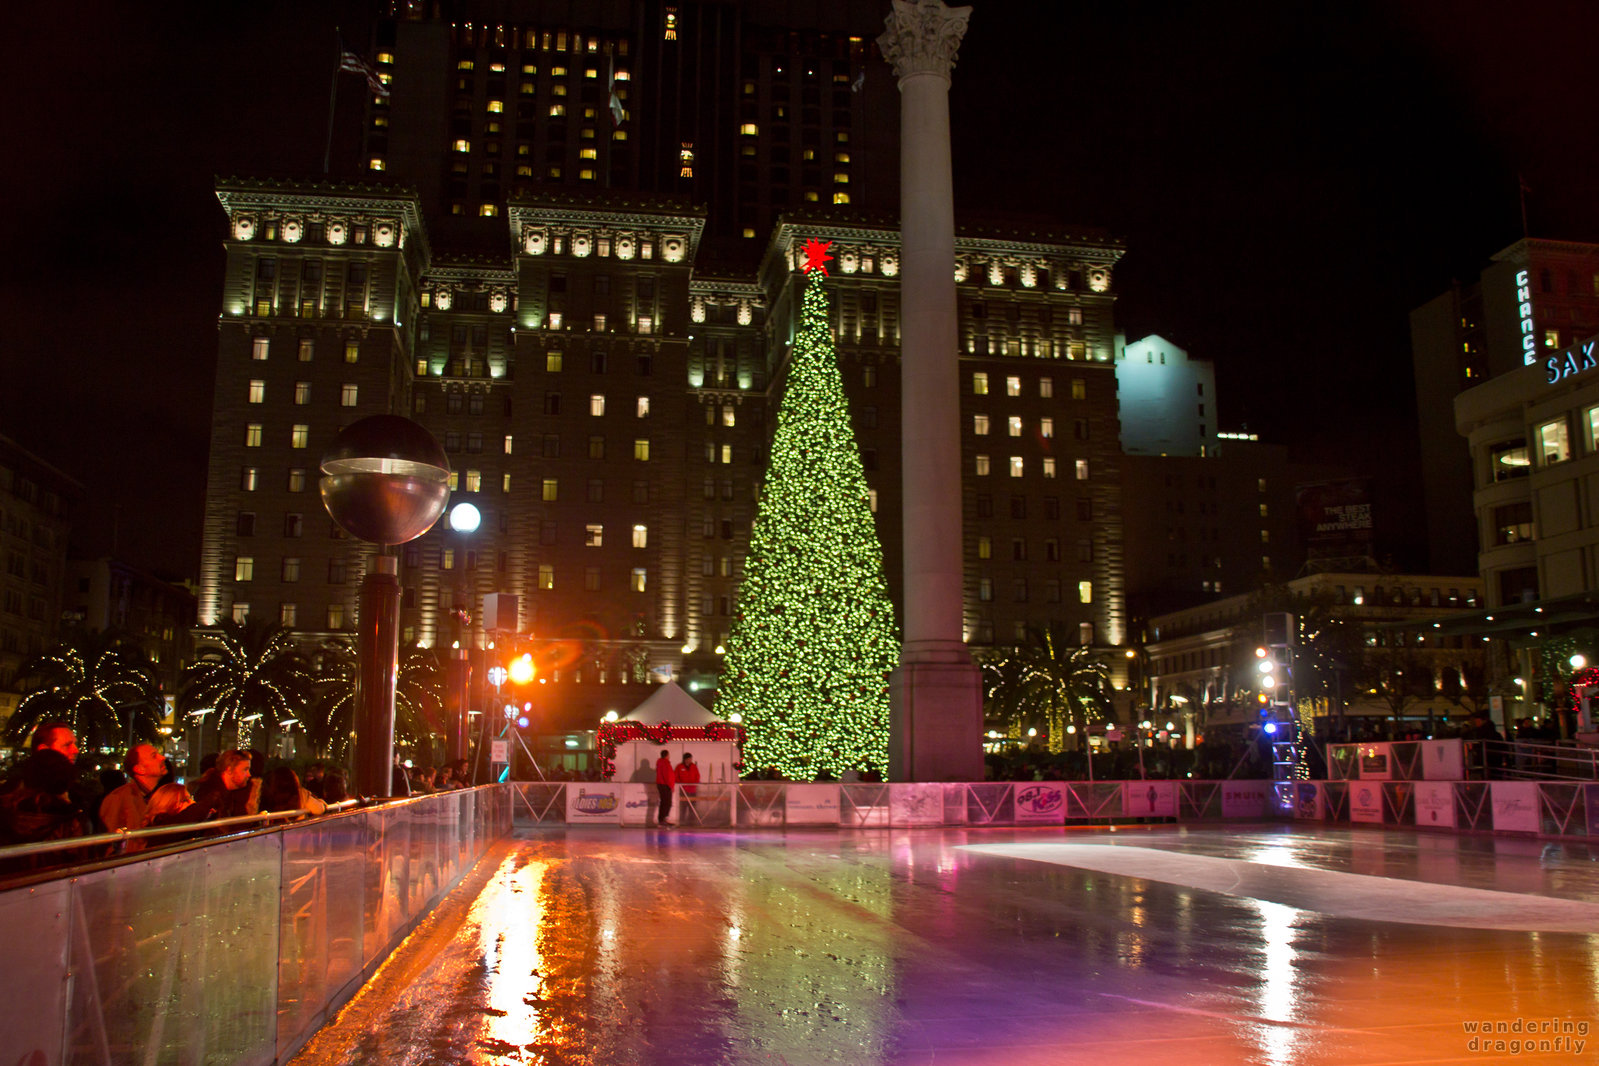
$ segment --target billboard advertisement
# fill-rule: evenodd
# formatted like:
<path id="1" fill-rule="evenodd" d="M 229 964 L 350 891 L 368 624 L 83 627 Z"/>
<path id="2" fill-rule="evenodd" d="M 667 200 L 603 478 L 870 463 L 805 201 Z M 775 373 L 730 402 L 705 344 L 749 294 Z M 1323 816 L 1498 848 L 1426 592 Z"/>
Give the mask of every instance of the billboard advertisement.
<path id="1" fill-rule="evenodd" d="M 1065 803 L 1065 785 L 1058 782 L 1024 782 L 1016 784 L 1014 802 L 1015 820 L 1019 823 L 1039 823 L 1060 824 L 1064 821 Z"/>
<path id="2" fill-rule="evenodd" d="M 1366 557 L 1373 554 L 1374 531 L 1369 481 L 1361 477 L 1304 484 L 1296 487 L 1296 510 L 1299 533 L 1310 559 L 1323 558 Z"/>
<path id="3" fill-rule="evenodd" d="M 1416 826 L 1423 827 L 1454 828 L 1456 821 L 1454 786 L 1451 781 L 1424 781 L 1415 783 L 1414 813 Z"/>

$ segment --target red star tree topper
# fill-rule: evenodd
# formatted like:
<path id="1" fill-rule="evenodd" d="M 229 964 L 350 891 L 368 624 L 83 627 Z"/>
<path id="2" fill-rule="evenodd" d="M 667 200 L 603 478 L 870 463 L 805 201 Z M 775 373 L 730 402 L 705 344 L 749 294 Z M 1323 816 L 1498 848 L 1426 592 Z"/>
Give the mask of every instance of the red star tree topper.
<path id="1" fill-rule="evenodd" d="M 807 274 L 814 269 L 820 271 L 824 276 L 828 275 L 828 271 L 824 263 L 832 258 L 827 254 L 827 250 L 831 245 L 832 241 L 822 242 L 814 239 L 806 240 L 803 250 L 806 258 L 801 270 Z"/>

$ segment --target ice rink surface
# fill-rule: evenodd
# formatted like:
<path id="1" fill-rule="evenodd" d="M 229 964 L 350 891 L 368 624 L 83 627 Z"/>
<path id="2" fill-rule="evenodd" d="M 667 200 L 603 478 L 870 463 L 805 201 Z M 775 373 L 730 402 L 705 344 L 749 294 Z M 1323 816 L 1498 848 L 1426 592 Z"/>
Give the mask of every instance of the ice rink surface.
<path id="1" fill-rule="evenodd" d="M 406 1064 L 925 1064 L 935 1066 L 1302 1064 L 1599 1063 L 1599 850 L 1584 845 L 1408 832 L 1250 825 L 1200 828 L 785 831 L 530 829 L 494 849 L 295 1062 Z"/>

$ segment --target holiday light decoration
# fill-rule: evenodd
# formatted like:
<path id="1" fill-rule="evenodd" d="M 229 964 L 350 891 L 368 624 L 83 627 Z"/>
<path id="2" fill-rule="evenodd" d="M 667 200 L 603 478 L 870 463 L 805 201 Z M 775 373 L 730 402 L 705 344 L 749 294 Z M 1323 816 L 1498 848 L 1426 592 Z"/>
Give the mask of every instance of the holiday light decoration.
<path id="1" fill-rule="evenodd" d="M 707 741 L 730 742 L 743 747 L 745 730 L 737 724 L 715 722 L 699 726 L 678 726 L 665 722 L 654 725 L 631 721 L 601 723 L 596 736 L 601 774 L 610 779 L 615 773 L 616 748 L 629 741 L 644 740 L 663 746 L 675 741 Z M 733 763 L 736 772 L 743 763 Z"/>
<path id="2" fill-rule="evenodd" d="M 795 345 L 739 593 L 738 611 L 729 638 L 717 709 L 724 718 L 739 712 L 748 737 L 743 752 L 745 765 L 758 770 L 775 767 L 790 779 L 811 779 L 823 771 L 836 777 L 849 770 L 886 770 L 888 749 L 888 675 L 897 663 L 898 638 L 868 493 L 830 333 L 827 297 L 821 282 L 828 243 L 807 243 L 801 331 Z"/>

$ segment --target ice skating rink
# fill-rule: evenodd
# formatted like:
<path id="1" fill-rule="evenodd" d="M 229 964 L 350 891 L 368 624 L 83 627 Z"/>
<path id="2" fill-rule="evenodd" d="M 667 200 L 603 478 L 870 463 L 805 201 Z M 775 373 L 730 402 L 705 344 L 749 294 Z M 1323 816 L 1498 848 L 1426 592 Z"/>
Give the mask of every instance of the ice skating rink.
<path id="1" fill-rule="evenodd" d="M 406 1064 L 925 1064 L 929 1066 L 1296 1064 L 1599 1063 L 1599 850 L 1583 845 L 1391 831 L 1231 825 L 1225 828 L 753 831 L 550 828 L 524 830 L 494 850 L 294 1062 Z"/>

